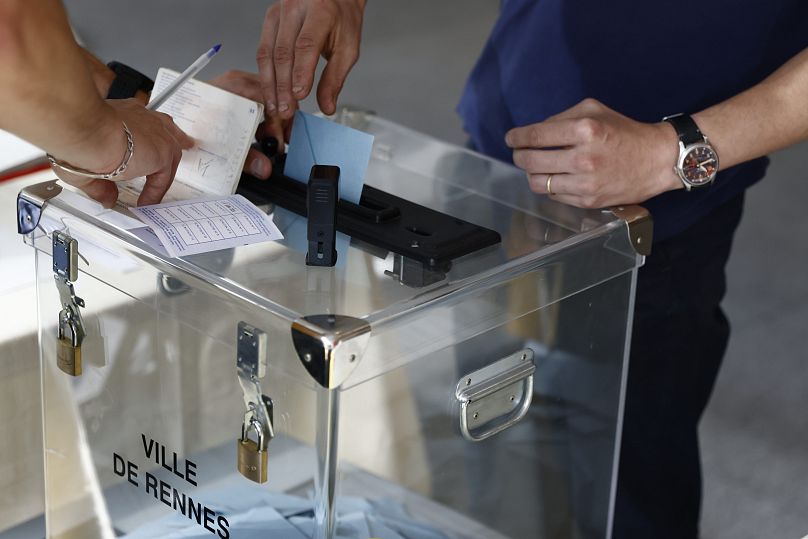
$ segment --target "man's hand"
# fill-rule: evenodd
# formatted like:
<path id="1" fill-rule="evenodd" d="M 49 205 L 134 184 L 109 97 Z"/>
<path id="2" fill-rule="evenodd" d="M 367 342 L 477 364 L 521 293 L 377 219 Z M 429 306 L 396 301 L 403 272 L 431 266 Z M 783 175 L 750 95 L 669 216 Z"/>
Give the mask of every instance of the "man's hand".
<path id="1" fill-rule="evenodd" d="M 123 100 L 109 100 L 110 114 L 94 135 L 96 141 L 89 140 L 82 150 L 71 154 L 71 165 L 101 173 L 113 170 L 120 164 L 126 149 L 126 139 L 123 129 L 123 121 L 127 124 L 135 143 L 134 153 L 127 170 L 115 180 L 126 180 L 146 176 L 146 182 L 138 201 L 138 205 L 159 203 L 171 185 L 184 150 L 193 146 L 193 140 L 176 126 L 171 117 L 165 114 L 148 110 L 136 99 Z M 79 177 L 56 169 L 55 171 L 63 181 L 77 187 L 108 208 L 114 206 L 118 196 L 118 190 L 114 181 Z"/>
<path id="2" fill-rule="evenodd" d="M 327 61 L 317 89 L 317 98 L 320 109 L 327 114 L 333 114 L 336 110 L 336 101 L 349 71 L 358 60 L 362 21 L 365 0 L 281 0 L 268 9 L 264 22 L 257 58 L 264 101 L 268 116 L 277 114 L 284 120 L 291 119 L 297 107 L 297 103 L 307 97 L 312 89 L 315 71 L 321 54 Z"/>
<path id="3" fill-rule="evenodd" d="M 263 102 L 263 96 L 260 81 L 258 75 L 251 73 L 235 70 L 231 70 L 209 81 L 212 85 L 257 102 Z M 272 173 L 272 163 L 267 156 L 255 149 L 251 148 L 248 153 L 244 166 L 244 171 L 260 179 L 267 179 Z M 272 116 L 259 125 L 256 136 L 259 140 L 268 136 L 273 136 L 278 140 L 280 149 L 282 149 L 286 133 L 292 122 L 283 122 L 276 116 Z"/>
<path id="4" fill-rule="evenodd" d="M 618 113 L 595 100 L 587 99 L 570 109 L 539 123 L 513 129 L 506 134 L 506 144 L 514 149 L 513 158 L 515 164 L 526 171 L 531 189 L 540 194 L 547 194 L 547 177 L 552 174 L 551 188 L 553 199 L 578 207 L 595 208 L 642 202 L 663 192 L 684 186 L 672 170 L 677 156 L 677 139 L 674 129 L 665 122 L 650 124 L 638 122 Z"/>

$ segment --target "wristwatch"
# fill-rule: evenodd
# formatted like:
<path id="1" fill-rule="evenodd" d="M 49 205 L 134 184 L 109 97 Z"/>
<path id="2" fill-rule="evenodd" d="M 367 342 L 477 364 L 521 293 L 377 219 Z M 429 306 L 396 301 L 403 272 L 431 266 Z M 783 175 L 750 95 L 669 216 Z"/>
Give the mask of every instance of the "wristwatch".
<path id="1" fill-rule="evenodd" d="M 107 95 L 107 99 L 127 99 L 135 96 L 138 91 L 143 91 L 148 94 L 152 90 L 154 83 L 151 79 L 134 69 L 126 65 L 119 62 L 114 61 L 106 64 L 115 74 L 115 78 L 110 87 Z"/>
<path id="2" fill-rule="evenodd" d="M 679 155 L 676 163 L 673 168 L 675 172 L 679 177 L 688 191 L 692 189 L 709 185 L 714 181 L 719 167 L 718 155 L 706 136 L 700 130 L 691 116 L 683 114 L 678 114 L 662 118 L 673 126 L 677 133 L 679 140 Z"/>

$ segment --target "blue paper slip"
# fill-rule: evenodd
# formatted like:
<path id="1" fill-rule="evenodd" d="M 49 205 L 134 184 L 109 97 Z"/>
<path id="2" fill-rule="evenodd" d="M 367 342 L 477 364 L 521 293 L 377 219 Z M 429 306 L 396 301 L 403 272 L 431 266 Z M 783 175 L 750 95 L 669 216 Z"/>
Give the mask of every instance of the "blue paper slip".
<path id="1" fill-rule="evenodd" d="M 339 192 L 340 198 L 358 204 L 360 199 L 365 177 L 371 154 L 374 136 L 320 117 L 298 111 L 295 116 L 291 137 L 288 147 L 284 172 L 286 176 L 303 183 L 308 183 L 312 165 L 333 165 L 340 167 Z"/>

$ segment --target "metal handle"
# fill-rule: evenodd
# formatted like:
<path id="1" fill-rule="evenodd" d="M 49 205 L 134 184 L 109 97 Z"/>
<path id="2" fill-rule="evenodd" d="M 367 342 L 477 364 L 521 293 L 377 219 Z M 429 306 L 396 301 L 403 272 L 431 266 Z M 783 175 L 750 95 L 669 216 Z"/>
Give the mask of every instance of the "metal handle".
<path id="1" fill-rule="evenodd" d="M 499 360 L 462 378 L 457 384 L 456 397 L 460 404 L 460 429 L 463 437 L 470 441 L 479 442 L 491 437 L 509 428 L 518 422 L 526 415 L 532 401 L 534 365 L 533 360 L 534 352 L 528 348 Z"/>

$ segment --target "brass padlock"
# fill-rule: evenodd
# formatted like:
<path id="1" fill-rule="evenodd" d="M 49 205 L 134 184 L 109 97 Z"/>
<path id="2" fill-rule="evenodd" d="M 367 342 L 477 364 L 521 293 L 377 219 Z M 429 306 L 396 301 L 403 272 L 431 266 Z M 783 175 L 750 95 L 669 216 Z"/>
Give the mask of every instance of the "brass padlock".
<path id="1" fill-rule="evenodd" d="M 58 368 L 67 374 L 73 376 L 80 376 L 82 372 L 81 340 L 82 336 L 81 333 L 65 311 L 61 311 L 59 323 L 57 347 L 57 364 Z M 70 328 L 70 335 L 66 336 L 66 327 Z"/>
<path id="2" fill-rule="evenodd" d="M 74 346 L 70 339 L 64 338 L 60 338 L 57 343 L 57 365 L 60 370 L 72 376 L 80 376 L 82 373 L 82 367 L 81 346 Z"/>
<path id="3" fill-rule="evenodd" d="M 249 421 L 250 428 L 256 431 L 258 438 L 257 442 L 248 437 L 248 431 L 242 423 L 242 436 L 237 442 L 238 466 L 239 472 L 245 477 L 259 484 L 267 482 L 267 474 L 268 454 L 266 448 L 266 440 L 259 421 L 254 418 Z"/>

